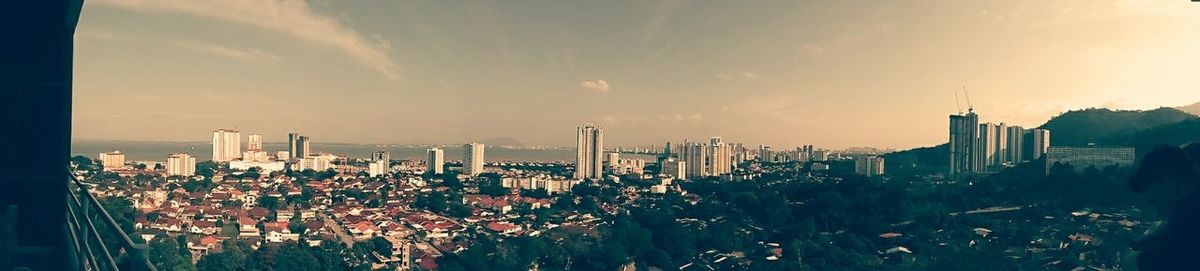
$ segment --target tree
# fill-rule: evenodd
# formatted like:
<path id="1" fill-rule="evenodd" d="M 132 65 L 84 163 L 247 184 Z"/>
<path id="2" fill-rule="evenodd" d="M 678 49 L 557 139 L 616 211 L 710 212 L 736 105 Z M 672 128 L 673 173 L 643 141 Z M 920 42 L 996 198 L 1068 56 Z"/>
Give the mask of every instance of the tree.
<path id="1" fill-rule="evenodd" d="M 196 267 L 192 265 L 190 259 L 179 253 L 180 249 L 186 250 L 186 247 L 181 246 L 177 241 L 164 234 L 160 234 L 153 239 L 149 244 L 149 250 L 148 257 L 150 262 L 154 264 L 157 270 L 183 271 L 192 270 L 196 270 Z"/>
<path id="2" fill-rule="evenodd" d="M 321 265 L 313 255 L 305 249 L 292 242 L 290 242 L 280 247 L 276 252 L 275 259 L 274 270 L 287 270 L 310 271 L 321 271 Z"/>

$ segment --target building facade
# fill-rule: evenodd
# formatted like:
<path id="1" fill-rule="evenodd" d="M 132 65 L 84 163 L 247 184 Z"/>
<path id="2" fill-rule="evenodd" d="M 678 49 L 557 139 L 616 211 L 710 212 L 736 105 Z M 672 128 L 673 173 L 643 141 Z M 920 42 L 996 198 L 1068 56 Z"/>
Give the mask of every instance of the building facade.
<path id="1" fill-rule="evenodd" d="M 102 153 L 99 154 L 99 160 L 101 161 L 104 171 L 107 171 L 124 167 L 125 163 L 125 155 L 119 151 L 112 151 L 114 152 Z"/>
<path id="2" fill-rule="evenodd" d="M 1049 147 L 1045 154 L 1046 162 L 1045 166 L 1047 175 L 1055 164 L 1059 164 L 1071 167 L 1074 171 L 1081 172 L 1089 168 L 1094 168 L 1098 170 L 1102 170 L 1107 167 L 1114 166 L 1126 168 L 1133 167 L 1135 160 L 1135 149 L 1131 147 L 1101 147 L 1089 146 L 1087 147 Z"/>
<path id="3" fill-rule="evenodd" d="M 953 178 L 974 173 L 976 170 L 976 144 L 978 140 L 979 126 L 977 114 L 972 112 L 965 114 L 949 115 L 949 141 L 948 146 L 950 154 L 949 159 L 949 176 Z"/>
<path id="4" fill-rule="evenodd" d="M 219 129 L 213 131 L 212 146 L 213 150 L 212 161 L 219 162 L 228 162 L 240 158 L 242 151 L 241 153 L 240 131 L 229 129 Z"/>
<path id="5" fill-rule="evenodd" d="M 464 144 L 463 163 L 463 174 L 474 176 L 484 172 L 484 159 L 485 145 L 481 143 L 473 143 Z"/>
<path id="6" fill-rule="evenodd" d="M 577 128 L 577 152 L 574 177 L 577 179 L 599 179 L 603 177 L 604 133 L 603 128 L 592 124 L 588 124 Z"/>
<path id="7" fill-rule="evenodd" d="M 884 158 L 877 156 L 863 156 L 855 159 L 855 173 L 860 175 L 869 176 L 880 176 L 885 173 L 884 162 Z"/>
<path id="8" fill-rule="evenodd" d="M 426 171 L 435 174 L 444 174 L 444 153 L 442 149 L 435 147 L 427 150 L 427 158 Z"/>
<path id="9" fill-rule="evenodd" d="M 168 154 L 166 166 L 166 172 L 167 176 L 180 176 L 189 177 L 195 175 L 196 165 L 195 157 L 185 153 Z"/>

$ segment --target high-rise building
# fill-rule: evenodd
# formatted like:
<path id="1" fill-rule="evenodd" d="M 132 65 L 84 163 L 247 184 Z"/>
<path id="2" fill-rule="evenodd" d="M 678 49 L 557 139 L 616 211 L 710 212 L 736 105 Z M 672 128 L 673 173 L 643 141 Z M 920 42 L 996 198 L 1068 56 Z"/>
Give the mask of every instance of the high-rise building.
<path id="1" fill-rule="evenodd" d="M 379 161 L 390 162 L 390 153 L 386 150 L 379 150 L 372 152 L 371 159 L 373 161 Z"/>
<path id="2" fill-rule="evenodd" d="M 104 171 L 107 171 L 124 167 L 125 163 L 125 155 L 118 151 L 112 151 L 114 152 L 102 153 L 99 154 L 99 160 L 101 161 Z"/>
<path id="3" fill-rule="evenodd" d="M 220 129 L 214 130 L 212 140 L 213 152 L 212 161 L 219 162 L 228 162 L 241 157 L 240 132 L 236 130 L 228 129 Z"/>
<path id="4" fill-rule="evenodd" d="M 306 158 L 313 155 L 310 148 L 311 144 L 310 138 L 307 136 L 299 136 L 297 143 L 297 153 L 295 154 L 298 159 Z"/>
<path id="5" fill-rule="evenodd" d="M 389 163 L 385 161 L 381 160 L 376 160 L 378 161 L 373 161 L 368 164 L 368 175 L 374 177 L 384 175 L 389 173 L 390 171 Z"/>
<path id="6" fill-rule="evenodd" d="M 294 132 L 292 133 L 288 133 L 288 156 L 285 160 L 294 160 L 298 158 L 299 144 L 298 146 L 300 134 Z M 286 158 L 280 157 L 278 159 L 284 159 Z"/>
<path id="7" fill-rule="evenodd" d="M 442 149 L 434 147 L 428 150 L 427 167 L 426 171 L 435 174 L 440 174 L 444 173 L 444 154 Z"/>
<path id="8" fill-rule="evenodd" d="M 722 141 L 722 137 L 712 137 L 710 140 L 708 155 L 708 169 L 707 175 L 716 176 L 732 173 L 733 165 L 733 154 L 731 146 Z"/>
<path id="9" fill-rule="evenodd" d="M 684 161 L 686 165 L 686 171 L 685 179 L 698 179 L 707 176 L 706 158 L 708 158 L 706 145 L 701 143 L 687 142 L 685 141 L 681 148 L 680 159 Z"/>
<path id="10" fill-rule="evenodd" d="M 1007 126 L 1004 122 L 999 124 L 993 124 L 991 128 L 996 130 L 994 132 L 996 136 L 995 147 L 996 152 L 992 161 L 992 165 L 993 171 L 996 171 L 1004 165 L 1008 159 L 1007 157 L 1008 151 Z"/>
<path id="11" fill-rule="evenodd" d="M 1045 154 L 1050 146 L 1050 131 L 1046 129 L 1032 129 L 1030 131 L 1029 150 L 1029 160 L 1040 159 Z"/>
<path id="12" fill-rule="evenodd" d="M 996 157 L 997 138 L 996 131 L 991 123 L 979 124 L 979 134 L 977 139 L 975 156 L 976 172 L 985 172 L 992 168 Z"/>
<path id="13" fill-rule="evenodd" d="M 948 145 L 950 154 L 949 159 L 950 164 L 949 169 L 949 176 L 955 177 L 976 172 L 976 144 L 978 140 L 979 128 L 978 115 L 972 112 L 965 114 L 949 115 L 949 141 Z"/>
<path id="14" fill-rule="evenodd" d="M 686 162 L 680 161 L 673 157 L 669 157 L 664 159 L 660 166 L 661 167 L 660 174 L 678 179 L 686 179 L 687 174 L 686 171 L 687 169 Z"/>
<path id="15" fill-rule="evenodd" d="M 253 133 L 248 135 L 248 144 L 247 149 L 251 151 L 262 151 L 263 149 L 262 134 Z"/>
<path id="16" fill-rule="evenodd" d="M 762 163 L 773 162 L 773 154 L 770 147 L 764 145 L 760 147 L 758 155 L 759 162 Z"/>
<path id="17" fill-rule="evenodd" d="M 1005 163 L 1011 165 L 1015 165 L 1027 160 L 1024 151 L 1024 139 L 1025 129 L 1020 126 L 1011 126 L 1006 129 L 1007 144 L 1007 154 Z"/>
<path id="18" fill-rule="evenodd" d="M 168 155 L 166 166 L 167 176 L 180 176 L 189 177 L 195 174 L 196 166 L 195 157 L 185 153 L 176 153 Z"/>
<path id="19" fill-rule="evenodd" d="M 481 143 L 469 143 L 464 145 L 463 164 L 463 173 L 469 175 L 474 176 L 483 173 L 484 165 L 484 159 L 485 145 Z"/>
<path id="20" fill-rule="evenodd" d="M 577 153 L 574 178 L 579 179 L 583 179 L 587 178 L 594 179 L 599 179 L 603 177 L 603 172 L 604 136 L 604 132 L 603 128 L 592 124 L 588 124 L 577 128 Z"/>
<path id="21" fill-rule="evenodd" d="M 877 156 L 862 156 L 855 159 L 855 173 L 861 175 L 868 176 L 878 176 L 884 174 L 884 158 Z"/>

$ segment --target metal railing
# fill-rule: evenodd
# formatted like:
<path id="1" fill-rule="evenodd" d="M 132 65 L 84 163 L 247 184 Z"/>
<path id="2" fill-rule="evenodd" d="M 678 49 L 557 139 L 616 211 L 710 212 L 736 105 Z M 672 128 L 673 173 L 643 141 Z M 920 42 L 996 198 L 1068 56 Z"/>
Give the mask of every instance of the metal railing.
<path id="1" fill-rule="evenodd" d="M 154 265 L 148 259 L 148 244 L 135 242 L 121 227 L 88 190 L 87 185 L 83 183 L 76 177 L 71 177 L 68 187 L 68 226 L 70 251 L 75 253 L 69 257 L 78 270 L 115 270 L 156 271 Z M 114 247 L 110 247 L 111 243 L 106 244 L 102 231 L 117 239 Z M 99 227 L 93 219 L 99 220 L 103 227 Z"/>

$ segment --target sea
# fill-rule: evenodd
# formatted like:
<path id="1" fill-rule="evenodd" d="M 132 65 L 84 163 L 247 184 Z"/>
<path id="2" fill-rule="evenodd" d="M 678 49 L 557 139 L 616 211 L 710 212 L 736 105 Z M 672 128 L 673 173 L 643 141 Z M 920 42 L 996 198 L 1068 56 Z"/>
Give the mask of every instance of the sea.
<path id="1" fill-rule="evenodd" d="M 198 161 L 212 160 L 212 142 L 160 142 L 93 140 L 72 140 L 72 156 L 80 155 L 97 159 L 101 152 L 119 151 L 126 155 L 126 160 L 135 161 L 165 161 L 169 154 L 182 152 L 195 156 Z M 389 151 L 392 160 L 426 160 L 426 151 L 433 145 L 393 145 L 338 143 L 315 143 L 310 143 L 310 147 L 314 153 L 328 153 L 350 158 L 369 158 L 372 152 L 379 150 Z M 576 154 L 574 148 L 551 148 L 487 146 L 485 152 L 485 160 L 490 161 L 552 162 L 559 161 L 574 161 Z M 460 160 L 463 152 L 462 145 L 437 146 L 444 150 L 446 160 Z M 279 142 L 265 142 L 263 147 L 267 152 L 284 151 L 288 150 L 287 143 Z M 622 154 L 622 158 L 637 158 L 651 160 L 655 158 L 650 155 Z"/>

